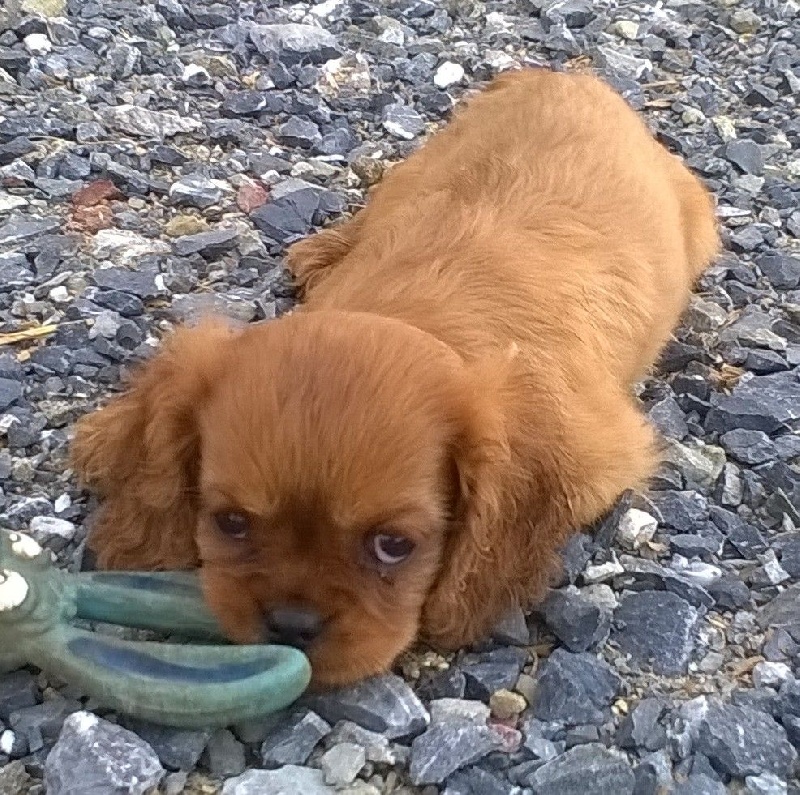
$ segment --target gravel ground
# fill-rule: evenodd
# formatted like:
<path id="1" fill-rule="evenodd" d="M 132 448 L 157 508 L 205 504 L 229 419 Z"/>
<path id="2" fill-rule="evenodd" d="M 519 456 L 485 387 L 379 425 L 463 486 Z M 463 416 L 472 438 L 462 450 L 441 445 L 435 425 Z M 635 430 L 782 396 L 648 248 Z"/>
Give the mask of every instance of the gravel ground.
<path id="1" fill-rule="evenodd" d="M 578 536 L 565 551 L 565 580 L 536 614 L 510 616 L 491 642 L 447 658 L 423 651 L 408 655 L 391 675 L 302 704 L 271 720 L 220 731 L 171 731 L 96 712 L 70 688 L 27 669 L 0 677 L 0 793 L 180 793 L 392 793 L 501 794 L 800 793 L 800 434 L 800 155 L 800 5 L 794 0 L 616 2 L 579 0 L 340 0 L 292 5 L 266 0 L 6 0 L 0 14 L 0 520 L 4 528 L 28 530 L 70 568 L 81 567 L 87 501 L 64 464 L 70 424 L 119 384 L 128 364 L 149 353 L 170 324 L 213 308 L 252 321 L 290 310 L 294 297 L 280 261 L 286 243 L 361 203 L 366 187 L 446 120 L 455 100 L 498 71 L 522 62 L 598 70 L 618 87 L 672 150 L 680 152 L 716 192 L 726 245 L 641 399 L 667 441 L 667 460 L 648 496 L 627 495 L 592 537 Z"/>

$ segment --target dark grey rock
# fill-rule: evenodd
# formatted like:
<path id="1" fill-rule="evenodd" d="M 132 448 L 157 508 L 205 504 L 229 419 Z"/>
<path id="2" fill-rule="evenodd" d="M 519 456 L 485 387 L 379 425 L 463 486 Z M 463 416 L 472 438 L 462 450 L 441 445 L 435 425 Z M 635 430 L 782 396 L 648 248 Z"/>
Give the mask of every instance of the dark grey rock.
<path id="1" fill-rule="evenodd" d="M 250 216 L 254 224 L 269 237 L 278 242 L 286 242 L 306 234 L 310 231 L 314 217 L 320 206 L 320 192 L 310 189 L 303 189 L 291 193 L 256 209 Z"/>
<path id="2" fill-rule="evenodd" d="M 411 140 L 422 133 L 425 128 L 424 118 L 411 107 L 400 103 L 385 106 L 382 123 L 387 132 L 396 137 L 405 140 Z"/>
<path id="3" fill-rule="evenodd" d="M 642 748 L 648 751 L 654 752 L 659 750 L 665 746 L 667 741 L 666 728 L 659 721 L 666 710 L 667 705 L 661 698 L 645 698 L 637 704 L 634 708 L 621 722 L 617 735 L 616 740 L 620 747 L 633 749 Z"/>
<path id="4" fill-rule="evenodd" d="M 678 675 L 684 673 L 694 645 L 694 634 L 699 615 L 698 610 L 676 594 L 666 591 L 643 591 L 624 595 L 615 613 L 611 638 L 635 664 L 652 668 L 654 672 L 664 675 Z"/>
<path id="5" fill-rule="evenodd" d="M 708 589 L 718 608 L 724 610 L 737 610 L 747 606 L 752 598 L 748 587 L 740 578 L 734 575 L 725 575 L 711 584 Z"/>
<path id="6" fill-rule="evenodd" d="M 267 96 L 264 91 L 250 90 L 234 91 L 227 95 L 222 105 L 222 109 L 227 115 L 238 116 L 250 116 L 257 115 L 265 109 L 268 104 Z"/>
<path id="7" fill-rule="evenodd" d="M 37 701 L 38 688 L 32 675 L 28 671 L 21 670 L 0 676 L 0 719 L 8 721 L 11 714 L 21 709 L 35 705 Z"/>
<path id="8" fill-rule="evenodd" d="M 575 747 L 553 760 L 546 763 L 530 775 L 524 783 L 538 795 L 584 795 L 588 791 L 601 795 L 633 795 L 635 784 L 634 773 L 627 761 L 622 757 L 613 753 L 599 744 L 589 744 Z"/>
<path id="9" fill-rule="evenodd" d="M 469 767 L 450 776 L 447 781 L 447 785 L 441 795 L 518 795 L 518 790 L 511 783 L 496 776 L 489 772 L 478 767 Z"/>
<path id="10" fill-rule="evenodd" d="M 757 265 L 775 290 L 792 290 L 800 287 L 800 258 L 776 253 L 765 255 L 757 259 Z"/>
<path id="11" fill-rule="evenodd" d="M 764 170 L 764 158 L 761 147 L 752 140 L 744 139 L 738 139 L 729 142 L 725 147 L 725 157 L 744 173 L 748 174 L 759 175 L 763 174 Z"/>
<path id="12" fill-rule="evenodd" d="M 0 410 L 4 410 L 19 401 L 23 395 L 23 386 L 19 381 L 6 378 L 0 378 Z"/>
<path id="13" fill-rule="evenodd" d="M 756 430 L 736 429 L 720 435 L 720 443 L 723 447 L 736 461 L 748 465 L 757 465 L 774 459 L 776 455 L 776 449 L 774 444 L 767 434 Z"/>
<path id="14" fill-rule="evenodd" d="M 758 625 L 765 629 L 769 627 L 785 629 L 794 639 L 800 639 L 800 583 L 787 587 L 761 608 L 757 616 Z"/>
<path id="15" fill-rule="evenodd" d="M 571 725 L 592 724 L 599 725 L 609 718 L 611 704 L 619 692 L 622 681 L 605 662 L 588 653 L 572 653 L 556 648 L 541 669 L 532 714 L 541 721 L 555 721 Z"/>
<path id="16" fill-rule="evenodd" d="M 170 198 L 176 205 L 206 208 L 218 203 L 222 197 L 223 193 L 219 186 L 210 179 L 197 175 L 191 175 L 182 178 L 173 184 L 169 190 Z"/>
<path id="17" fill-rule="evenodd" d="M 790 542 L 783 547 L 780 560 L 782 566 L 789 576 L 796 579 L 800 579 L 800 537 L 798 539 Z"/>
<path id="18" fill-rule="evenodd" d="M 32 219 L 34 220 L 18 217 L 13 217 L 0 226 L 0 246 L 8 244 L 17 244 L 57 230 L 60 225 L 60 220 L 56 218 Z"/>
<path id="19" fill-rule="evenodd" d="M 446 698 L 463 698 L 466 690 L 466 678 L 463 672 L 454 666 L 440 671 L 423 671 L 416 688 L 417 695 L 425 701 Z"/>
<path id="20" fill-rule="evenodd" d="M 464 656 L 459 666 L 465 677 L 465 695 L 469 698 L 487 701 L 493 692 L 503 689 L 513 689 L 528 655 L 526 651 L 512 647 L 495 649 L 485 653 Z"/>
<path id="21" fill-rule="evenodd" d="M 726 787 L 719 780 L 700 773 L 692 773 L 685 781 L 678 783 L 672 791 L 673 795 L 726 795 L 727 791 Z"/>
<path id="22" fill-rule="evenodd" d="M 369 730 L 381 733 L 391 739 L 410 737 L 421 733 L 428 724 L 428 714 L 423 705 L 405 681 L 396 675 L 389 674 L 370 678 L 352 686 L 321 694 L 304 697 L 310 708 L 332 725 L 342 720 L 351 721 Z"/>
<path id="23" fill-rule="evenodd" d="M 295 713 L 287 720 L 281 722 L 263 741 L 260 752 L 263 764 L 267 767 L 279 767 L 283 765 L 304 764 L 316 746 L 331 730 L 331 726 L 314 712 L 306 709 Z"/>
<path id="24" fill-rule="evenodd" d="M 301 63 L 321 63 L 342 56 L 342 51 L 334 35 L 324 29 L 308 25 L 291 23 L 287 24 L 253 25 L 250 31 L 250 38 L 260 53 L 269 58 L 277 58 L 283 63 L 289 66 Z"/>
<path id="25" fill-rule="evenodd" d="M 713 394 L 711 399 L 712 407 L 706 416 L 705 425 L 707 430 L 723 433 L 738 429 L 760 430 L 768 434 L 793 428 L 800 418 L 800 377 L 793 371 L 754 377 L 737 385 L 730 395 Z"/>
<path id="26" fill-rule="evenodd" d="M 59 739 L 46 759 L 44 770 L 47 792 L 53 795 L 87 795 L 103 793 L 110 795 L 143 795 L 160 782 L 165 773 L 154 751 L 132 732 L 103 720 L 87 712 L 77 712 L 66 719 Z"/>
<path id="27" fill-rule="evenodd" d="M 518 606 L 507 613 L 503 618 L 492 630 L 492 636 L 497 642 L 505 644 L 522 646 L 527 645 L 530 641 L 530 631 L 527 625 L 525 615 Z"/>
<path id="28" fill-rule="evenodd" d="M 696 747 L 698 751 L 706 755 L 718 769 L 731 776 L 740 777 L 768 772 L 784 777 L 788 776 L 797 758 L 797 753 L 788 741 L 785 730 L 771 717 L 755 709 L 719 704 L 712 704 L 700 722 Z"/>
<path id="29" fill-rule="evenodd" d="M 610 630 L 611 620 L 611 613 L 586 596 L 575 590 L 558 590 L 549 594 L 542 607 L 546 623 L 551 630 L 571 652 L 582 652 L 594 647 L 606 639 Z"/>
<path id="30" fill-rule="evenodd" d="M 156 284 L 156 273 L 148 270 L 131 270 L 122 267 L 115 266 L 107 268 L 100 268 L 92 271 L 92 278 L 95 284 L 99 287 L 131 294 L 143 300 L 148 300 L 159 296 L 162 292 Z"/>
<path id="31" fill-rule="evenodd" d="M 155 751 L 163 766 L 169 769 L 190 771 L 194 769 L 210 738 L 211 730 L 197 730 L 177 729 L 148 723 L 141 721 L 129 721 L 125 726 L 135 733 Z"/>
<path id="32" fill-rule="evenodd" d="M 410 778 L 415 785 L 439 784 L 457 770 L 477 762 L 501 744 L 498 735 L 490 727 L 477 725 L 467 722 L 450 722 L 431 726 L 412 742 L 410 761 Z"/>
<path id="33" fill-rule="evenodd" d="M 652 501 L 658 510 L 663 526 L 682 533 L 689 533 L 696 532 L 699 525 L 707 519 L 709 515 L 708 499 L 696 491 L 671 491 L 652 495 Z"/>
<path id="34" fill-rule="evenodd" d="M 710 517 L 713 523 L 724 533 L 727 540 L 741 556 L 748 558 L 754 558 L 766 550 L 767 545 L 761 532 L 753 525 L 747 523 L 736 514 L 715 506 L 711 508 Z"/>
<path id="35" fill-rule="evenodd" d="M 280 142 L 287 146 L 298 147 L 302 149 L 308 149 L 312 148 L 320 142 L 322 138 L 318 125 L 307 119 L 294 117 L 278 128 L 277 137 Z"/>
<path id="36" fill-rule="evenodd" d="M 240 775 L 245 771 L 246 767 L 245 747 L 228 729 L 221 729 L 213 733 L 208 742 L 203 757 L 204 765 L 213 776 L 223 779 Z"/>
<path id="37" fill-rule="evenodd" d="M 234 228 L 221 228 L 210 231 L 180 237 L 175 240 L 174 244 L 175 252 L 181 256 L 188 256 L 198 253 L 208 258 L 218 257 L 236 247 L 239 232 Z"/>
<path id="38" fill-rule="evenodd" d="M 647 411 L 648 417 L 658 430 L 666 436 L 680 441 L 685 438 L 688 432 L 688 428 L 684 414 L 674 397 L 666 397 L 652 404 Z"/>

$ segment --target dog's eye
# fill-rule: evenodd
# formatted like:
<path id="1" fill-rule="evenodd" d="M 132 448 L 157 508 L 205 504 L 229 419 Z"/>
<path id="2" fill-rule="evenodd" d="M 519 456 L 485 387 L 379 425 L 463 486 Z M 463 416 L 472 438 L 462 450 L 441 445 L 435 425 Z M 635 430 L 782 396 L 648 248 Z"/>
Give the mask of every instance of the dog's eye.
<path id="1" fill-rule="evenodd" d="M 249 519 L 245 514 L 237 512 L 220 512 L 213 515 L 214 520 L 220 532 L 227 537 L 236 540 L 244 540 L 247 536 L 249 532 Z"/>
<path id="2" fill-rule="evenodd" d="M 368 548 L 370 553 L 378 563 L 384 566 L 396 566 L 408 558 L 415 548 L 414 542 L 405 536 L 386 534 L 374 534 L 368 538 Z"/>

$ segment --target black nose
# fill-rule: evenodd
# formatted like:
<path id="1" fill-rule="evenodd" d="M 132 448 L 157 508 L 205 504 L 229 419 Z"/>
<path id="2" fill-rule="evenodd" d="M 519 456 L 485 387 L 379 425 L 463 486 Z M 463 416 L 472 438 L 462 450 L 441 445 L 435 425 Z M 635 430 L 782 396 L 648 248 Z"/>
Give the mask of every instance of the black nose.
<path id="1" fill-rule="evenodd" d="M 269 632 L 269 640 L 274 643 L 305 649 L 315 640 L 322 630 L 323 622 L 319 614 L 312 609 L 296 607 L 278 607 L 269 612 L 266 616 L 266 625 Z"/>

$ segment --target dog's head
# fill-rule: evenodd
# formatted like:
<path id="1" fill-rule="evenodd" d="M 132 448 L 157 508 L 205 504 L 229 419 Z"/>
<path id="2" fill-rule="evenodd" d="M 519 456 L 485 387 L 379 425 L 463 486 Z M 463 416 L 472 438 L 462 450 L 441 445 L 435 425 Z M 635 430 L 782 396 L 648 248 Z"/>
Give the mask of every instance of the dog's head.
<path id="1" fill-rule="evenodd" d="M 290 643 L 307 649 L 317 684 L 344 683 L 385 669 L 415 637 L 444 564 L 449 575 L 470 571 L 487 546 L 486 520 L 496 507 L 494 464 L 508 455 L 503 420 L 496 408 L 498 368 L 468 366 L 435 339 L 403 323 L 355 313 L 302 312 L 238 331 L 216 322 L 178 332 L 140 372 L 127 392 L 79 423 L 73 457 L 80 476 L 105 499 L 91 539 L 101 565 L 123 568 L 175 568 L 200 564 L 205 596 L 226 632 L 236 641 Z"/>

